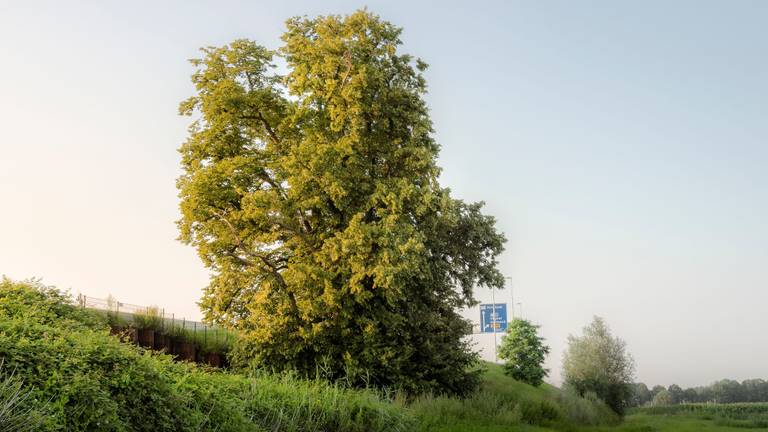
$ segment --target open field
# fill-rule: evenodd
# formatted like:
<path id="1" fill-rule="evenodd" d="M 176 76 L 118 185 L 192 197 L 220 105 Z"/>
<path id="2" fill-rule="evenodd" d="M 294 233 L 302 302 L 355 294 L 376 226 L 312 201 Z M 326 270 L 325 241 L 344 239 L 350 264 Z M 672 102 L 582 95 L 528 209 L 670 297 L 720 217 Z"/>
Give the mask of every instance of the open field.
<path id="1" fill-rule="evenodd" d="M 633 411 L 619 427 L 589 429 L 600 431 L 645 431 L 649 432 L 654 431 L 664 432 L 669 431 L 691 432 L 696 431 L 721 431 L 768 430 L 768 403 L 736 403 L 734 404 L 688 404 L 658 407 L 641 408 Z"/>
<path id="2" fill-rule="evenodd" d="M 712 432 L 732 432 L 750 430 L 767 430 L 764 428 L 750 428 L 726 425 L 720 423 L 716 420 L 693 415 L 684 414 L 672 415 L 656 415 L 644 413 L 636 413 L 628 416 L 621 425 L 614 427 L 580 429 L 586 431 L 603 431 L 607 432 L 611 431 L 622 432 L 695 432 L 699 431 Z"/>
<path id="3" fill-rule="evenodd" d="M 627 418 L 620 430 L 677 431 L 733 431 L 749 429 L 756 430 L 768 430 L 768 403 L 736 403 L 734 404 L 689 404 L 660 407 L 642 408 L 637 410 Z"/>

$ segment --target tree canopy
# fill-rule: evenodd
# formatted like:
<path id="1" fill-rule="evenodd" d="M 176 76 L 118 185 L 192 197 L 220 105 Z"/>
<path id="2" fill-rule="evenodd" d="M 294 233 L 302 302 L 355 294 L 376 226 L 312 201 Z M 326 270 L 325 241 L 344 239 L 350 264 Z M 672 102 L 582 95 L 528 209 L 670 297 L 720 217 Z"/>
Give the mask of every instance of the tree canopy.
<path id="1" fill-rule="evenodd" d="M 503 278 L 495 266 L 505 240 L 496 230 L 494 218 L 481 213 L 482 203 L 463 203 L 438 183 L 438 151 L 424 97 L 426 64 L 398 51 L 401 29 L 364 10 L 348 15 L 289 19 L 280 50 L 273 51 L 246 39 L 202 50 L 202 58 L 192 60 L 196 94 L 180 104 L 180 113 L 193 117 L 188 139 L 181 147 L 183 174 L 178 181 L 181 201 L 180 240 L 194 246 L 213 275 L 200 303 L 208 320 L 238 328 L 242 335 L 235 359 L 239 364 L 251 363 L 277 370 L 292 369 L 308 375 L 321 372 L 333 379 L 345 379 L 354 384 L 396 386 L 407 390 L 463 393 L 472 389 L 477 377 L 466 370 L 478 357 L 462 339 L 472 327 L 455 311 L 474 302 L 474 285 L 503 287 Z M 276 61 L 284 61 L 286 73 L 277 73 Z"/>

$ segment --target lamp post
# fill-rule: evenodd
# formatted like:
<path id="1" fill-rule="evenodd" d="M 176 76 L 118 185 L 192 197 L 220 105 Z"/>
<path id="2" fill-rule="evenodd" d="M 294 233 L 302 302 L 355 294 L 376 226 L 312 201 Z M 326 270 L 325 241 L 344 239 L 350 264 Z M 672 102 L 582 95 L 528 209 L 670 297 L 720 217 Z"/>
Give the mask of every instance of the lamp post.
<path id="1" fill-rule="evenodd" d="M 511 316 L 513 320 L 515 317 L 514 300 L 513 287 L 511 282 L 512 278 L 510 277 L 505 277 L 504 279 L 509 282 L 510 297 L 511 311 Z"/>

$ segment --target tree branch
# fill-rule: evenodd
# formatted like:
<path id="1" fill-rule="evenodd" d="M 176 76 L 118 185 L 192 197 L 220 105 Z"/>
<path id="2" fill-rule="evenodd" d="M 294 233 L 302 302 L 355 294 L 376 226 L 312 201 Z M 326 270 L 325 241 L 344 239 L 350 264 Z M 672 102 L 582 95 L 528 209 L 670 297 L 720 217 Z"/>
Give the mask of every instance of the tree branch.
<path id="1" fill-rule="evenodd" d="M 249 250 L 245 247 L 240 239 L 234 226 L 223 214 L 216 210 L 211 210 L 213 214 L 217 216 L 220 220 L 226 224 L 232 232 L 237 248 L 240 248 L 245 254 L 261 261 L 266 268 L 261 268 L 271 275 L 282 290 L 288 297 L 291 309 L 298 324 L 300 316 L 297 302 L 294 293 L 290 291 L 287 284 L 279 270 L 286 268 L 285 264 L 277 264 L 273 263 L 265 256 Z M 243 265 L 259 267 L 257 263 L 250 262 L 239 256 L 235 253 L 225 251 L 225 255 L 229 256 L 235 259 Z"/>

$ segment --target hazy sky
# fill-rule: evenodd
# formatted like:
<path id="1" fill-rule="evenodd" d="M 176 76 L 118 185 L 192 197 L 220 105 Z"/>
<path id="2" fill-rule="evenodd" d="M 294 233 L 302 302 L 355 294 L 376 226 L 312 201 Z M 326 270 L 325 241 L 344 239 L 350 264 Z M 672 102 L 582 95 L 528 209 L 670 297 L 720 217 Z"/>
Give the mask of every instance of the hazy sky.
<path id="1" fill-rule="evenodd" d="M 501 261 L 502 272 L 511 277 L 526 317 L 538 322 L 553 349 L 548 364 L 555 382 L 559 381 L 561 356 L 568 333 L 578 333 L 594 313 L 603 316 L 636 357 L 638 378 L 648 383 L 698 385 L 722 378 L 768 377 L 768 223 L 768 117 L 768 1 L 684 1 L 374 2 L 330 1 L 282 2 L 14 2 L 0 0 L 0 272 L 13 278 L 42 277 L 45 282 L 94 296 L 113 295 L 125 302 L 158 305 L 196 319 L 200 315 L 195 304 L 208 277 L 193 249 L 176 242 L 178 147 L 185 137 L 188 119 L 177 116 L 177 103 L 191 94 L 189 58 L 197 56 L 197 48 L 249 37 L 271 48 L 277 47 L 285 18 L 301 14 L 347 13 L 364 6 L 404 28 L 403 49 L 428 61 L 429 102 L 441 151 L 442 180 L 460 199 L 485 201 L 509 240 Z"/>

